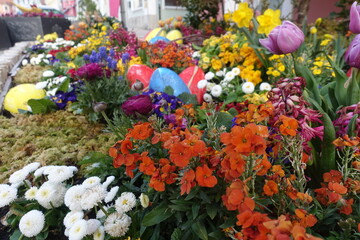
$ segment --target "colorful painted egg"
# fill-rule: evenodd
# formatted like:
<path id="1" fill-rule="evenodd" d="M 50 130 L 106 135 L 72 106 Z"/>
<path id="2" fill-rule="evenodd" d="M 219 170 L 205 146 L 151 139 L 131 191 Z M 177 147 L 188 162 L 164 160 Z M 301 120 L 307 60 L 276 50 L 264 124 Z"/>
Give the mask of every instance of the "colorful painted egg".
<path id="1" fill-rule="evenodd" d="M 203 100 L 203 96 L 206 92 L 206 87 L 205 87 L 201 89 L 198 88 L 198 82 L 204 79 L 205 79 L 205 75 L 201 68 L 197 66 L 192 66 L 187 68 L 182 72 L 179 75 L 186 84 L 189 89 L 191 93 L 196 95 L 198 103 L 200 103 L 201 104 Z"/>
<path id="2" fill-rule="evenodd" d="M 139 64 L 135 64 L 130 66 L 127 73 L 127 78 L 129 82 L 130 80 L 130 86 L 131 86 L 138 80 L 142 82 L 144 86 L 144 90 L 145 89 L 149 86 L 150 79 L 154 71 L 153 69 L 145 65 Z"/>
<path id="3" fill-rule="evenodd" d="M 178 39 L 180 39 L 176 41 L 176 43 L 181 44 L 183 43 L 183 40 L 179 38 L 182 38 L 183 37 L 182 33 L 178 30 L 174 29 L 176 30 L 172 30 L 166 34 L 166 38 L 170 40 L 171 41 Z"/>
<path id="4" fill-rule="evenodd" d="M 174 95 L 177 96 L 185 92 L 190 93 L 189 89 L 188 88 L 182 79 L 173 71 L 167 68 L 157 68 L 151 76 L 149 88 L 154 90 L 157 91 L 162 92 L 165 90 L 166 86 L 170 86 L 174 91 Z"/>
<path id="5" fill-rule="evenodd" d="M 154 29 L 148 33 L 145 37 L 145 41 L 148 41 L 157 36 L 161 36 L 165 37 L 166 33 L 165 30 L 164 30 L 161 28 L 156 28 Z"/>
<path id="6" fill-rule="evenodd" d="M 27 111 L 29 110 L 27 102 L 31 99 L 41 99 L 45 97 L 45 91 L 41 89 L 36 89 L 35 84 L 20 84 L 10 89 L 6 96 L 5 95 L 4 104 L 4 109 L 12 113 L 19 113 L 18 109 L 24 110 Z"/>
<path id="7" fill-rule="evenodd" d="M 170 40 L 165 37 L 161 36 L 157 36 L 155 37 L 150 40 L 149 41 L 150 44 L 154 44 L 159 41 L 170 42 Z"/>

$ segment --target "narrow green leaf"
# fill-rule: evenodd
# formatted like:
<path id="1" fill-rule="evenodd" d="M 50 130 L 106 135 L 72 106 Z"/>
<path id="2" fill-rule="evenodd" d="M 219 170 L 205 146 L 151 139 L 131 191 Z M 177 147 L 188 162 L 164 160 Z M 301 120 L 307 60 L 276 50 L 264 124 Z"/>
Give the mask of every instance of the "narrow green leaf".
<path id="1" fill-rule="evenodd" d="M 70 78 L 67 78 L 60 86 L 57 91 L 60 91 L 67 92 L 68 88 L 69 88 Z"/>
<path id="2" fill-rule="evenodd" d="M 83 158 L 79 163 L 80 165 L 89 164 L 100 162 L 112 161 L 112 158 L 108 155 L 104 154 L 100 152 L 91 152 Z"/>
<path id="3" fill-rule="evenodd" d="M 211 219 L 214 219 L 217 214 L 217 207 L 216 205 L 209 204 L 206 206 L 206 210 L 208 215 Z"/>
<path id="4" fill-rule="evenodd" d="M 142 220 L 142 225 L 146 226 L 150 226 L 158 224 L 164 221 L 172 216 L 172 214 L 170 208 L 168 208 L 167 203 L 164 203 L 153 209 L 147 214 L 144 217 L 143 222 Z"/>
<path id="5" fill-rule="evenodd" d="M 200 206 L 199 204 L 194 204 L 192 207 L 192 217 L 194 221 L 197 217 L 199 212 Z"/>
<path id="6" fill-rule="evenodd" d="M 196 234 L 200 239 L 204 240 L 208 240 L 208 236 L 206 228 L 202 221 L 198 221 L 194 222 L 191 226 L 191 228 L 194 234 Z"/>
<path id="7" fill-rule="evenodd" d="M 335 158 L 336 154 L 335 147 L 332 143 L 335 139 L 336 138 L 336 134 L 334 126 L 329 116 L 325 113 L 323 113 L 324 134 L 323 139 L 322 145 L 320 162 L 316 165 L 320 168 L 321 172 L 322 173 L 327 172 L 333 169 L 336 169 L 336 165 Z"/>
<path id="8" fill-rule="evenodd" d="M 54 102 L 49 99 L 42 98 L 44 99 L 30 99 L 28 102 L 28 104 L 31 108 L 33 113 L 36 114 L 42 114 L 52 111 L 50 110 L 56 109 L 56 105 Z"/>
<path id="9" fill-rule="evenodd" d="M 351 119 L 349 123 L 347 133 L 350 137 L 353 137 L 357 134 L 355 133 L 356 127 L 356 122 L 358 118 L 358 114 L 355 114 Z"/>
<path id="10" fill-rule="evenodd" d="M 22 234 L 18 228 L 17 231 L 16 229 L 12 235 L 11 235 L 9 240 L 16 240 L 20 239 L 20 238 Z"/>
<path id="11" fill-rule="evenodd" d="M 171 240 L 181 240 L 182 233 L 181 229 L 177 228 L 176 228 L 171 235 Z"/>

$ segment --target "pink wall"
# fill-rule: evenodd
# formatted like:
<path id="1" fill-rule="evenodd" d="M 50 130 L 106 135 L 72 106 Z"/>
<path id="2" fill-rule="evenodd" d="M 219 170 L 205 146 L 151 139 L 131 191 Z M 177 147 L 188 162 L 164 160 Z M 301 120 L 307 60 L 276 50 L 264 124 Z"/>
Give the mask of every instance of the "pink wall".
<path id="1" fill-rule="evenodd" d="M 311 0 L 308 15 L 308 23 L 313 23 L 317 18 L 322 17 L 320 18 L 328 17 L 331 12 L 336 12 L 340 10 L 340 9 L 335 6 L 335 2 L 336 4 L 337 0 Z"/>

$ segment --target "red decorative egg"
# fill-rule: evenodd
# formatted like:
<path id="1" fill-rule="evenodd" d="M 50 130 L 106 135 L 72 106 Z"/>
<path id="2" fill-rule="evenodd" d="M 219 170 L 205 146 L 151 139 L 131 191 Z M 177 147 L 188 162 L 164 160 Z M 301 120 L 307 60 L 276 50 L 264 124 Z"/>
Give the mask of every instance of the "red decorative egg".
<path id="1" fill-rule="evenodd" d="M 139 64 L 133 64 L 135 65 L 131 65 L 127 73 L 127 78 L 130 83 L 130 86 L 132 86 L 136 81 L 137 80 L 141 81 L 144 85 L 144 88 L 147 88 L 149 85 L 150 79 L 154 71 L 153 69 L 145 65 Z"/>
<path id="2" fill-rule="evenodd" d="M 196 95 L 198 101 L 200 105 L 203 101 L 203 96 L 206 92 L 206 87 L 199 89 L 197 86 L 199 81 L 205 79 L 205 75 L 201 68 L 197 66 L 192 66 L 187 68 L 182 72 L 178 75 L 181 77 L 188 87 L 191 93 Z"/>

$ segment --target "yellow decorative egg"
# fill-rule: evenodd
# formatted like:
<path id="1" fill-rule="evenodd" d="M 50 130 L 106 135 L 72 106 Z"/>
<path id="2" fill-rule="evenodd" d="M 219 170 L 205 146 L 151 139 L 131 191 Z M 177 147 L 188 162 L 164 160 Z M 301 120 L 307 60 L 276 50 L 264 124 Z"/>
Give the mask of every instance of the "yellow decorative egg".
<path id="1" fill-rule="evenodd" d="M 159 27 L 160 28 L 156 28 L 151 31 L 145 36 L 145 40 L 148 41 L 157 36 L 160 36 L 165 37 L 166 33 L 164 29 L 163 31 L 163 29 Z"/>
<path id="2" fill-rule="evenodd" d="M 36 89 L 35 84 L 20 84 L 10 89 L 6 96 L 5 95 L 4 104 L 4 109 L 12 113 L 18 113 L 18 109 L 27 110 L 25 111 L 29 110 L 27 102 L 31 99 L 41 99 L 45 97 L 45 91 L 41 89 Z"/>
<path id="3" fill-rule="evenodd" d="M 167 33 L 166 38 L 170 40 L 170 41 L 178 39 L 183 37 L 182 33 L 178 30 L 171 30 L 171 31 Z M 183 43 L 183 40 L 181 39 L 179 40 L 177 40 L 176 43 L 181 44 Z"/>

